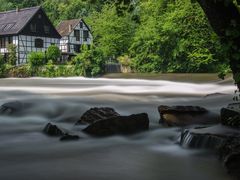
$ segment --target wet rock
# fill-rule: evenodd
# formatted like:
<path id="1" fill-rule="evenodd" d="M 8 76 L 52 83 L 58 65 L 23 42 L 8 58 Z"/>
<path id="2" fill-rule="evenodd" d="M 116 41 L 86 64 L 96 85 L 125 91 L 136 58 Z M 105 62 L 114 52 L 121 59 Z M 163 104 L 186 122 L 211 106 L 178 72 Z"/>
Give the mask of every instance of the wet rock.
<path id="1" fill-rule="evenodd" d="M 50 123 L 48 123 L 43 130 L 44 133 L 50 136 L 61 136 L 65 135 L 64 131 L 60 129 L 57 125 L 54 125 Z"/>
<path id="2" fill-rule="evenodd" d="M 67 134 L 63 135 L 60 139 L 60 141 L 75 141 L 80 139 L 81 138 L 77 135 L 74 135 Z"/>
<path id="3" fill-rule="evenodd" d="M 229 104 L 227 108 L 222 108 L 221 111 L 221 123 L 224 125 L 233 127 L 238 128 L 240 128 L 240 103 L 235 103 L 233 104 Z"/>
<path id="4" fill-rule="evenodd" d="M 222 146 L 228 139 L 231 139 L 236 137 L 240 135 L 240 131 L 224 126 L 220 125 L 216 125 L 214 126 L 199 128 L 193 128 L 182 131 L 180 143 L 183 147 L 192 148 L 208 148 L 218 150 L 218 148 Z"/>
<path id="5" fill-rule="evenodd" d="M 160 116 L 161 119 L 160 122 L 161 123 L 168 126 L 172 127 L 173 126 L 186 126 L 196 124 L 205 124 L 203 125 L 219 123 L 220 122 L 219 117 L 217 114 L 210 113 L 208 110 L 202 107 L 196 106 L 159 106 L 158 109 Z"/>
<path id="6" fill-rule="evenodd" d="M 220 157 L 223 162 L 225 167 L 230 175 L 231 175 L 238 178 L 236 179 L 240 179 L 240 142 L 240 137 L 237 137 L 229 139 L 226 142 L 221 145 L 219 149 L 219 153 Z"/>
<path id="7" fill-rule="evenodd" d="M 24 107 L 24 104 L 20 102 L 16 101 L 15 102 L 11 102 L 3 104 L 0 108 L 0 114 L 7 115 L 12 115 L 16 113 L 21 111 Z"/>
<path id="8" fill-rule="evenodd" d="M 83 114 L 81 118 L 76 124 L 91 124 L 97 121 L 110 118 L 120 116 L 120 114 L 119 114 L 112 108 L 107 107 L 103 107 L 101 108 L 92 108 Z"/>
<path id="9" fill-rule="evenodd" d="M 83 130 L 86 133 L 91 135 L 100 137 L 113 135 L 120 134 L 126 134 L 124 135 L 136 133 L 142 131 L 148 130 L 149 128 L 149 119 L 147 114 L 145 113 L 141 113 L 143 114 L 139 114 L 127 116 L 117 116 L 110 118 L 97 121 L 89 126 Z"/>
<path id="10" fill-rule="evenodd" d="M 229 174 L 240 179 L 240 170 L 239 172 L 240 166 L 240 131 L 233 128 L 227 127 L 228 126 L 216 125 L 218 126 L 214 126 L 205 128 L 195 128 L 186 130 L 182 132 L 180 143 L 182 147 L 189 148 L 198 148 L 196 149 L 205 148 L 214 150 L 218 154 Z"/>

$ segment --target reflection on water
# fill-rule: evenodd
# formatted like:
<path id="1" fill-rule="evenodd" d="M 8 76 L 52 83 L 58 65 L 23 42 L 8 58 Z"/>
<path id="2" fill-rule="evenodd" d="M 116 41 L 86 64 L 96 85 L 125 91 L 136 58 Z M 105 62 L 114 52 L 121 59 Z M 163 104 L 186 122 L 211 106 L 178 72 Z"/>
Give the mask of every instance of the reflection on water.
<path id="1" fill-rule="evenodd" d="M 63 78 L 53 79 L 34 78 L 30 79 L 0 79 L 0 105 L 6 102 L 17 100 L 27 105 L 17 117 L 8 117 L 0 116 L 0 179 L 9 180 L 56 179 L 113 180 L 131 179 L 150 180 L 162 179 L 164 180 L 189 179 L 223 180 L 230 179 L 214 155 L 204 151 L 190 151 L 179 147 L 176 143 L 181 130 L 177 128 L 163 129 L 158 123 L 159 118 L 157 107 L 162 104 L 167 105 L 200 105 L 218 113 L 220 108 L 230 102 L 235 87 L 228 83 L 223 85 L 216 83 L 199 84 L 174 82 L 157 80 L 92 79 L 78 78 Z M 121 114 L 125 115 L 144 112 L 148 112 L 151 122 L 151 130 L 147 132 L 128 137 L 117 136 L 101 139 L 88 138 L 80 132 L 81 127 L 77 128 L 73 125 L 88 108 L 106 106 L 112 107 Z M 48 138 L 40 132 L 48 121 L 56 122 L 59 126 L 75 132 L 84 138 L 79 141 L 64 143 L 55 138 Z M 220 95 L 204 96 L 216 93 L 222 93 L 227 95 Z"/>

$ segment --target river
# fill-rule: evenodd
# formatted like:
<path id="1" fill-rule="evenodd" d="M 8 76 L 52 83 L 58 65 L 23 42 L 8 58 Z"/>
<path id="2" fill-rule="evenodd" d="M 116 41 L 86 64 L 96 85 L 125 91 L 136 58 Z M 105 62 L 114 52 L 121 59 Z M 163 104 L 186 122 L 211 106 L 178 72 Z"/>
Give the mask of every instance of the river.
<path id="1" fill-rule="evenodd" d="M 64 180 L 74 180 L 78 179 L 87 180 L 158 180 L 177 180 L 181 179 L 190 180 L 226 180 L 230 179 L 220 162 L 214 154 L 205 150 L 190 150 L 182 148 L 177 144 L 181 130 L 177 128 L 165 128 L 158 124 L 159 116 L 156 108 L 160 105 L 199 105 L 219 114 L 219 109 L 232 101 L 232 97 L 235 87 L 230 81 L 222 82 L 217 81 L 185 82 L 162 80 L 156 79 L 152 80 L 130 79 L 110 79 L 104 78 L 90 79 L 78 77 L 80 78 L 57 78 L 53 79 L 41 78 L 17 79 L 0 79 L 0 105 L 6 102 L 18 101 L 27 105 L 17 117 L 0 116 L 0 180 L 47 180 L 51 179 Z M 112 107 L 118 112 L 123 115 L 146 112 L 150 116 L 150 131 L 130 136 L 115 136 L 101 139 L 88 137 L 80 132 L 81 127 L 74 126 L 74 122 L 78 120 L 84 112 L 92 107 Z M 72 142 L 60 142 L 58 138 L 51 138 L 44 135 L 42 130 L 49 121 L 53 122 L 80 135 L 83 139 Z"/>

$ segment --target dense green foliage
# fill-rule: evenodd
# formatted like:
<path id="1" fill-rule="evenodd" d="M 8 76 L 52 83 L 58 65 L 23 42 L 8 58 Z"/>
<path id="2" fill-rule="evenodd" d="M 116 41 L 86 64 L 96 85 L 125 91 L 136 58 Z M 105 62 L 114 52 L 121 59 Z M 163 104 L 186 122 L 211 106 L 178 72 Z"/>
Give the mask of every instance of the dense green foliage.
<path id="1" fill-rule="evenodd" d="M 61 52 L 59 48 L 57 47 L 59 46 L 54 45 L 50 45 L 52 46 L 49 46 L 46 52 L 46 56 L 47 60 L 51 60 L 56 63 L 60 58 L 61 54 Z"/>
<path id="2" fill-rule="evenodd" d="M 72 62 L 75 67 L 74 71 L 75 71 L 77 75 L 90 76 L 95 76 L 102 73 L 103 71 L 103 63 L 104 65 L 102 53 L 98 49 L 94 47 L 88 48 L 87 46 L 83 46 L 81 51 L 73 60 L 73 62 Z"/>
<path id="3" fill-rule="evenodd" d="M 84 18 L 91 28 L 94 38 L 94 46 L 90 49 L 83 49 L 81 54 L 79 54 L 73 59 L 74 73 L 77 75 L 94 76 L 103 72 L 103 64 L 110 60 L 126 63 L 136 72 L 217 72 L 222 71 L 221 75 L 225 73 L 228 69 L 228 60 L 226 57 L 225 48 L 221 44 L 217 36 L 212 30 L 201 8 L 197 2 L 189 0 L 107 0 L 28 0 L 21 1 L 14 0 L 0 0 L 1 5 L 0 10 L 14 9 L 17 5 L 20 8 L 28 6 L 42 5 L 53 22 L 56 26 L 61 20 L 68 19 Z M 29 57 L 31 65 L 41 65 L 45 64 L 44 54 L 38 53 L 32 53 Z M 51 50 L 47 55 L 48 59 L 54 62 L 48 64 L 48 70 L 54 71 L 53 66 L 59 54 Z"/>
<path id="4" fill-rule="evenodd" d="M 4 60 L 3 56 L 1 54 L 0 57 L 0 78 L 3 77 L 4 77 L 5 73 L 6 66 Z"/>
<path id="5" fill-rule="evenodd" d="M 46 58 L 44 52 L 33 52 L 29 54 L 28 58 L 28 62 L 30 66 L 34 67 L 44 65 L 46 62 Z"/>
<path id="6" fill-rule="evenodd" d="M 16 51 L 16 47 L 17 49 L 16 45 L 13 44 L 9 44 L 7 48 L 9 53 L 8 56 L 7 60 L 8 64 L 13 65 L 13 66 L 16 65 L 17 58 Z"/>

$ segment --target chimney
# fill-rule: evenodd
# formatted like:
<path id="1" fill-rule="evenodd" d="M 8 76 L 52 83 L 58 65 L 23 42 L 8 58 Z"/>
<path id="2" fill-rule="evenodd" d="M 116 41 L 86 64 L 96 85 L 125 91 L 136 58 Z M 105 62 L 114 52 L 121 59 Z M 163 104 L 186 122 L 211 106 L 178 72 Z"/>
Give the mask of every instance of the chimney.
<path id="1" fill-rule="evenodd" d="M 69 33 L 72 32 L 72 25 L 69 25 Z"/>

